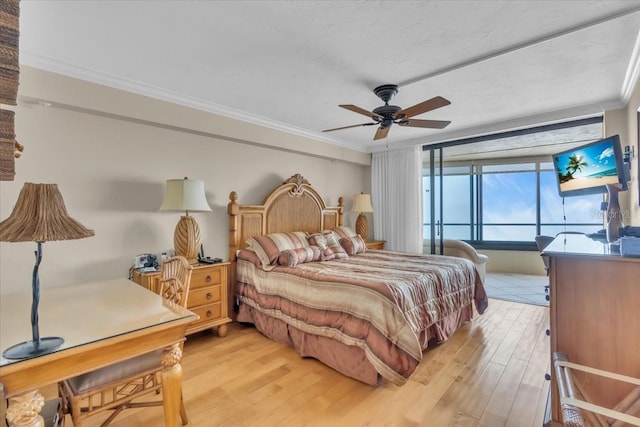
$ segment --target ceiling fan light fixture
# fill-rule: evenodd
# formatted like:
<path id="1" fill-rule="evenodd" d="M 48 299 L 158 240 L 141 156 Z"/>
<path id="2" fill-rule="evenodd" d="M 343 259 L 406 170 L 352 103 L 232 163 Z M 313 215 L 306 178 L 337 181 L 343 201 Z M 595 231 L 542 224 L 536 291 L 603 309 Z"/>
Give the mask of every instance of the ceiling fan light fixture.
<path id="1" fill-rule="evenodd" d="M 405 109 L 387 103 L 398 93 L 398 86 L 394 84 L 386 84 L 375 87 L 374 92 L 385 104 L 370 111 L 360 107 L 350 104 L 342 104 L 338 106 L 366 116 L 374 120 L 370 125 L 379 124 L 380 126 L 376 132 L 373 139 L 376 140 L 386 137 L 391 126 L 395 123 L 407 127 L 416 127 L 423 128 L 442 129 L 448 125 L 451 121 L 431 120 L 424 120 L 410 119 L 412 117 L 449 105 L 450 101 L 440 96 L 434 97 Z M 324 130 L 326 132 L 369 125 L 370 124 L 360 124 Z"/>

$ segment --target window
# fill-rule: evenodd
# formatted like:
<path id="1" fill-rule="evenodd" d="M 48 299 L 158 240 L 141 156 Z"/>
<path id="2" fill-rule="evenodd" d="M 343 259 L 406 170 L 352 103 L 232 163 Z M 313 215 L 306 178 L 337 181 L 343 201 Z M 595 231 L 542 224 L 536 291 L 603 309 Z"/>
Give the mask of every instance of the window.
<path id="1" fill-rule="evenodd" d="M 603 229 L 603 215 L 600 209 L 604 198 L 601 194 L 562 198 L 558 194 L 555 171 L 549 154 L 565 149 L 566 144 L 579 144 L 590 138 L 597 139 L 602 136 L 601 117 L 588 120 L 575 121 L 560 126 L 513 132 L 505 135 L 482 137 L 480 141 L 444 143 L 425 147 L 425 152 L 434 151 L 434 156 L 426 155 L 422 186 L 426 191 L 423 204 L 425 222 L 423 229 L 423 237 L 430 240 L 433 230 L 435 238 L 459 239 L 469 241 L 477 247 L 527 249 L 535 250 L 534 237 L 539 234 L 554 236 L 560 232 L 573 231 L 590 233 Z M 545 156 L 532 156 L 514 157 L 522 147 L 527 145 L 528 138 L 534 145 L 544 141 L 550 141 L 545 148 L 531 145 Z M 580 138 L 572 139 L 571 133 L 577 134 Z M 434 169 L 427 159 L 434 159 Z M 444 160 L 440 163 L 436 158 L 441 155 Z M 432 170 L 434 174 L 433 181 L 430 175 Z"/>
<path id="2" fill-rule="evenodd" d="M 554 235 L 566 231 L 594 232 L 602 228 L 603 219 L 600 207 L 604 196 L 597 194 L 562 199 L 558 194 L 556 179 L 552 164 L 545 159 L 532 161 L 508 159 L 501 162 L 492 161 L 491 165 L 480 162 L 469 162 L 467 166 L 443 167 L 442 177 L 436 175 L 435 182 L 436 201 L 435 210 L 439 213 L 442 199 L 442 220 L 436 220 L 437 238 L 441 233 L 445 238 L 467 240 L 479 242 L 532 242 L 537 234 Z M 426 218 L 430 217 L 430 198 L 425 196 L 423 206 Z M 431 222 L 427 220 L 424 225 L 424 238 L 429 239 Z M 423 186 L 429 193 L 429 176 L 423 176 Z M 443 193 L 439 191 L 441 178 Z"/>

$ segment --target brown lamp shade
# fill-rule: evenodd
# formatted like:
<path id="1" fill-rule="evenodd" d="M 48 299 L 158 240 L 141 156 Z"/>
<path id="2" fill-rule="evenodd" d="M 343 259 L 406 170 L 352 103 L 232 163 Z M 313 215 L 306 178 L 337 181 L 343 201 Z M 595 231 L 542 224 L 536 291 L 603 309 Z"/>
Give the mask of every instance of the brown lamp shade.
<path id="1" fill-rule="evenodd" d="M 45 184 L 25 183 L 19 195 L 18 199 L 10 216 L 0 223 L 0 241 L 11 242 L 21 242 L 30 241 L 39 242 L 80 239 L 95 235 L 94 230 L 90 230 L 68 215 L 63 198 L 56 184 Z"/>

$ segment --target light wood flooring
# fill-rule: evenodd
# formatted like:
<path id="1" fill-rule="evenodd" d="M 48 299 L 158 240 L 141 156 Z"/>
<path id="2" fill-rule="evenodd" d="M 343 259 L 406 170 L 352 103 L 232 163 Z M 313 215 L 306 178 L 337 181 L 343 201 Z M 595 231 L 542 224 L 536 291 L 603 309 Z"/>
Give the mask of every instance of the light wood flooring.
<path id="1" fill-rule="evenodd" d="M 543 377 L 549 369 L 549 339 L 545 333 L 548 323 L 548 308 L 499 300 L 490 300 L 490 307 L 484 315 L 476 316 L 447 342 L 427 350 L 418 369 L 404 386 L 385 385 L 375 388 L 345 377 L 313 359 L 302 359 L 289 348 L 268 340 L 251 327 L 233 323 L 226 338 L 220 338 L 209 332 L 191 336 L 186 343 L 183 360 L 184 396 L 191 427 L 267 426 L 542 426 L 548 393 L 549 384 Z M 157 407 L 124 411 L 113 423 L 112 427 L 163 426 L 162 409 Z M 98 426 L 102 416 L 97 416 L 82 426 L 89 427 Z M 56 395 L 54 389 L 42 392 Z M 67 416 L 67 426 L 72 424 Z"/>

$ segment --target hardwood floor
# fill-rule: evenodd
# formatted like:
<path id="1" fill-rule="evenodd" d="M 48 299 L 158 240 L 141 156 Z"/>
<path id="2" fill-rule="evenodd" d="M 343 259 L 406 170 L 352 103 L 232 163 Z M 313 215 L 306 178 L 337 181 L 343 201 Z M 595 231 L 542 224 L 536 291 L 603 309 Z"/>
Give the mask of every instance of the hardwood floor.
<path id="1" fill-rule="evenodd" d="M 422 362 L 407 384 L 401 387 L 388 384 L 377 388 L 371 387 L 345 377 L 313 359 L 302 359 L 290 349 L 267 339 L 251 327 L 232 323 L 225 339 L 209 333 L 190 336 L 185 347 L 183 366 L 185 403 L 191 426 L 491 426 L 542 426 L 549 384 L 543 377 L 549 370 L 549 339 L 544 332 L 548 326 L 549 308 L 491 299 L 489 310 L 466 325 L 449 340 L 426 351 Z M 113 422 L 112 427 L 163 426 L 162 408 L 126 410 Z M 82 426 L 95 427 L 105 417 L 97 416 Z M 68 416 L 66 425 L 72 425 Z"/>

